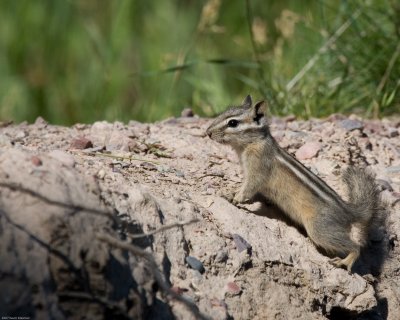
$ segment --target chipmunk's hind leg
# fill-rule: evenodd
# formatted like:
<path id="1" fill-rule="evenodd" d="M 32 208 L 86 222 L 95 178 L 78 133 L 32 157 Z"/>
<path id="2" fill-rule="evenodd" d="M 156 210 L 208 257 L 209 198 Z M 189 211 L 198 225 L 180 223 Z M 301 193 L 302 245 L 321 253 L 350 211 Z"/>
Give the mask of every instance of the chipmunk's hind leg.
<path id="1" fill-rule="evenodd" d="M 358 250 L 351 252 L 344 258 L 342 259 L 338 257 L 331 259 L 329 261 L 331 264 L 339 268 L 344 267 L 346 268 L 348 272 L 351 272 L 353 266 L 355 261 L 357 260 L 360 254 L 360 250 L 358 248 Z"/>
<path id="2" fill-rule="evenodd" d="M 316 245 L 324 249 L 329 253 L 337 254 L 339 256 L 330 260 L 330 263 L 337 267 L 345 267 L 350 273 L 354 263 L 358 258 L 360 254 L 360 246 L 351 239 L 350 228 L 351 230 L 351 225 L 350 221 L 337 221 L 337 215 L 329 214 L 324 217 L 323 215 L 319 216 L 311 225 L 306 226 L 307 233 Z"/>

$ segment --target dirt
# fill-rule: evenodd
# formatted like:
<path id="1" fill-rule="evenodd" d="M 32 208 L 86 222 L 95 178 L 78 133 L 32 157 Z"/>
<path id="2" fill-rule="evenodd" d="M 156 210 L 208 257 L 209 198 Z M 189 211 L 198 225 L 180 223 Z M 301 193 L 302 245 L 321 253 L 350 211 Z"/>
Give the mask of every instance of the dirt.
<path id="1" fill-rule="evenodd" d="M 237 190 L 242 178 L 237 157 L 229 147 L 217 144 L 204 135 L 210 120 L 186 114 L 191 117 L 172 118 L 155 124 L 98 122 L 67 127 L 51 125 L 39 118 L 34 124 L 1 124 L 0 133 L 0 312 L 2 317 L 24 317 L 28 319 L 207 319 L 396 319 L 400 313 L 400 155 L 400 123 L 399 119 L 367 120 L 336 115 L 321 120 L 297 121 L 292 117 L 271 119 L 271 131 L 281 145 L 344 197 L 344 188 L 339 174 L 348 164 L 367 167 L 373 171 L 382 190 L 381 195 L 387 206 L 387 222 L 372 235 L 368 246 L 351 274 L 328 263 L 330 257 L 317 249 L 303 231 L 285 219 L 277 209 L 268 204 L 258 203 L 237 207 L 220 196 Z"/>

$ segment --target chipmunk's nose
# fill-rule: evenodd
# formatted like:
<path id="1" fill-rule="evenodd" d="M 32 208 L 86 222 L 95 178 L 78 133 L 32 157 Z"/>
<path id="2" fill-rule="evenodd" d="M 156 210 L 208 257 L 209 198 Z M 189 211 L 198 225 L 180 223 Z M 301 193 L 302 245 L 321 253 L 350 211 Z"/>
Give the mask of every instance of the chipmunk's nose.
<path id="1" fill-rule="evenodd" d="M 208 129 L 207 128 L 206 133 L 211 139 L 212 134 L 210 130 Z"/>

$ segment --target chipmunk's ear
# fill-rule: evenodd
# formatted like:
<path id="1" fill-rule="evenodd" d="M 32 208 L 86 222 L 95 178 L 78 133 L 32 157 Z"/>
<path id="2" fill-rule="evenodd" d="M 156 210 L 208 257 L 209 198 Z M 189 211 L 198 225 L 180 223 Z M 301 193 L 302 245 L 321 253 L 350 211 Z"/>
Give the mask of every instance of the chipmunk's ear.
<path id="1" fill-rule="evenodd" d="M 245 99 L 243 100 L 242 105 L 245 108 L 250 108 L 252 104 L 252 99 L 250 95 L 247 95 Z"/>
<path id="2" fill-rule="evenodd" d="M 253 108 L 253 114 L 254 118 L 253 118 L 255 122 L 259 123 L 260 119 L 261 119 L 266 116 L 265 115 L 267 111 L 267 103 L 264 101 L 260 101 L 256 103 Z"/>

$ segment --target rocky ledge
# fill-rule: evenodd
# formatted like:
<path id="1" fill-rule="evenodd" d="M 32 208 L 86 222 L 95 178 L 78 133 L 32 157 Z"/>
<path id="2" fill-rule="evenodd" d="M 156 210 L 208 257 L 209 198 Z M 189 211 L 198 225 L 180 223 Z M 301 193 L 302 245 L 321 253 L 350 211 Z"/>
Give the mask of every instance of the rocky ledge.
<path id="1" fill-rule="evenodd" d="M 290 319 L 396 319 L 400 313 L 400 245 L 398 237 L 400 230 L 400 120 L 375 121 L 334 115 L 324 120 L 297 121 L 292 117 L 271 119 L 271 131 L 280 144 L 345 197 L 339 171 L 349 164 L 369 167 L 375 172 L 388 213 L 386 224 L 371 236 L 369 245 L 351 274 L 328 263 L 329 257 L 318 251 L 303 231 L 284 219 L 274 207 L 260 203 L 237 207 L 220 197 L 221 193 L 237 188 L 242 178 L 237 158 L 230 148 L 216 144 L 205 136 L 204 132 L 210 120 L 193 117 L 172 118 L 155 124 L 144 124 L 132 121 L 128 124 L 100 122 L 89 125 L 79 124 L 69 127 L 51 125 L 39 118 L 34 124 L 0 124 L 0 316 L 51 319 Z"/>

